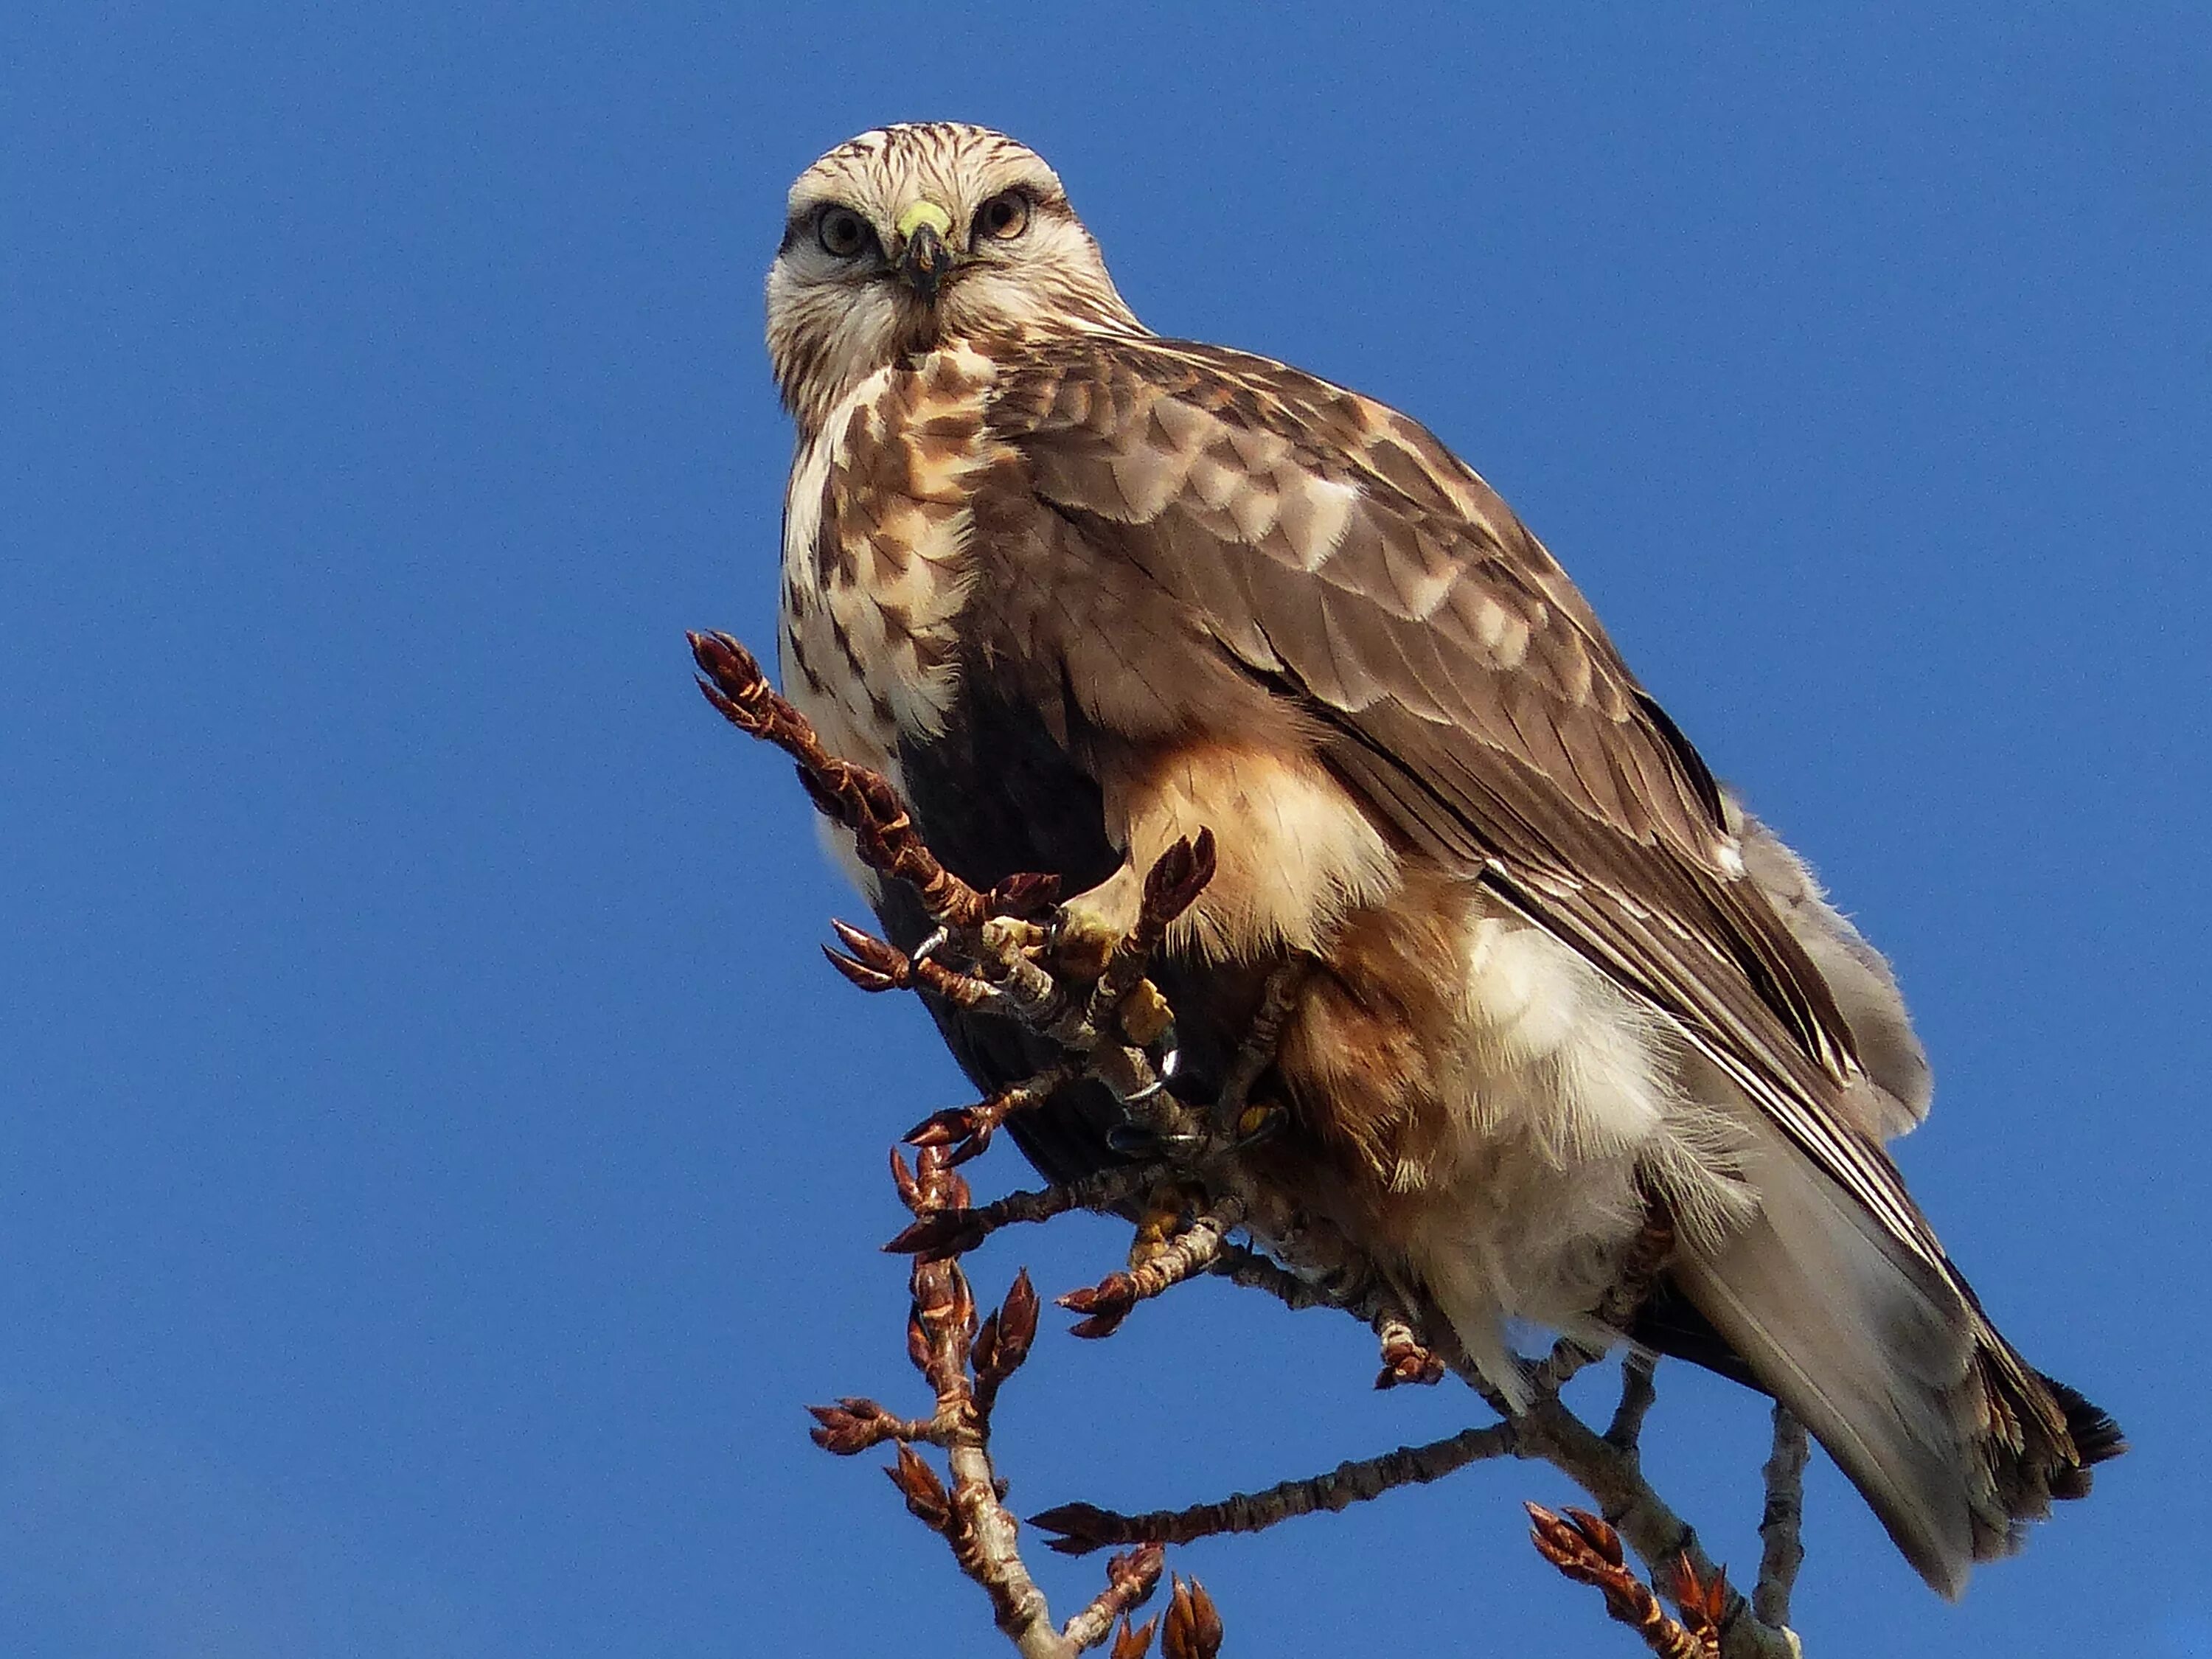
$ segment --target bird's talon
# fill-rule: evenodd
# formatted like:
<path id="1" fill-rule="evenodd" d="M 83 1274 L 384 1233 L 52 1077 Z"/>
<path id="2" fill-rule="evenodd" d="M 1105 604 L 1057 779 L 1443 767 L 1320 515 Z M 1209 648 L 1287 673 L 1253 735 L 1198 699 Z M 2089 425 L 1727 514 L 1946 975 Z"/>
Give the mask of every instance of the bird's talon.
<path id="1" fill-rule="evenodd" d="M 1115 1013 L 1122 1034 L 1132 1046 L 1146 1049 L 1164 1042 L 1171 1048 L 1175 1042 L 1172 1010 L 1157 987 L 1148 979 L 1139 981 L 1122 1000 Z"/>
<path id="2" fill-rule="evenodd" d="M 1161 1095 L 1167 1089 L 1167 1078 L 1163 1074 L 1155 1076 L 1154 1080 L 1129 1094 L 1120 1097 L 1120 1103 L 1126 1108 L 1141 1105 Z"/>
<path id="3" fill-rule="evenodd" d="M 1160 1156 L 1163 1143 L 1159 1135 L 1144 1126 L 1134 1122 L 1115 1124 L 1107 1130 L 1105 1139 L 1109 1149 L 1120 1156 L 1135 1160 L 1150 1161 Z"/>
<path id="4" fill-rule="evenodd" d="M 1287 1121 L 1288 1113 L 1280 1106 L 1268 1103 L 1255 1103 L 1246 1106 L 1238 1116 L 1235 1127 L 1236 1143 L 1238 1148 L 1247 1147 L 1269 1138 L 1281 1129 Z"/>

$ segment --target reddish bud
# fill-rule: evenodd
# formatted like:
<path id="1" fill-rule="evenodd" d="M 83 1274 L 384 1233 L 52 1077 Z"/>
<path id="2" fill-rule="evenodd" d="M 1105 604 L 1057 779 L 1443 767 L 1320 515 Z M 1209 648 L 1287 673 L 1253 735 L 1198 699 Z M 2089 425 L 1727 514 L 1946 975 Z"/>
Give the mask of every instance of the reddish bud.
<path id="1" fill-rule="evenodd" d="M 948 1209 L 927 1214 L 909 1225 L 882 1247 L 886 1253 L 936 1259 L 955 1256 L 978 1247 L 988 1233 L 978 1212 L 967 1209 Z"/>
<path id="2" fill-rule="evenodd" d="M 833 919 L 831 924 L 848 955 L 823 946 L 825 956 L 843 976 L 861 989 L 873 993 L 902 988 L 912 983 L 911 964 L 904 954 L 888 944 L 842 921 Z"/>
<path id="3" fill-rule="evenodd" d="M 1126 1614 L 1114 1639 L 1109 1659 L 1144 1659 L 1149 1650 L 1154 1632 L 1158 1621 L 1157 1616 L 1140 1626 L 1133 1628 L 1129 1619 Z"/>
<path id="4" fill-rule="evenodd" d="M 1724 1568 L 1717 1569 L 1712 1581 L 1703 1583 L 1686 1553 L 1678 1557 L 1670 1572 L 1670 1593 L 1694 1634 L 1717 1633 L 1728 1609 L 1731 1591 Z"/>
<path id="5" fill-rule="evenodd" d="M 889 1152 L 892 1176 L 901 1200 L 909 1210 L 920 1215 L 925 1208 L 921 1187 L 915 1175 L 908 1168 L 898 1148 L 895 1146 Z"/>
<path id="6" fill-rule="evenodd" d="M 1197 1579 L 1184 1580 L 1178 1577 L 1164 1617 L 1165 1626 L 1162 1645 L 1164 1659 L 1216 1659 L 1224 1638 L 1223 1624 L 1214 1602 Z"/>
<path id="7" fill-rule="evenodd" d="M 970 1284 L 956 1262 L 947 1262 L 944 1269 L 947 1282 L 948 1297 L 941 1311 L 933 1308 L 931 1314 L 941 1319 L 944 1328 L 955 1333 L 963 1347 L 971 1342 L 977 1330 L 978 1313 Z"/>
<path id="8" fill-rule="evenodd" d="M 1022 872 L 1010 876 L 993 889 L 986 900 L 990 914 L 1034 921 L 1048 916 L 1059 902 L 1063 880 L 1059 875 L 1037 872 Z"/>
<path id="9" fill-rule="evenodd" d="M 846 956 L 826 945 L 819 947 L 830 964 L 850 983 L 865 992 L 877 994 L 898 988 L 899 981 L 878 972 L 857 959 Z"/>
<path id="10" fill-rule="evenodd" d="M 1058 1305 L 1069 1310 L 1090 1316 L 1072 1328 L 1073 1334 L 1092 1340 L 1112 1334 L 1132 1311 L 1138 1299 L 1135 1283 L 1127 1273 L 1112 1273 L 1095 1286 L 1078 1288 L 1055 1298 Z"/>
<path id="11" fill-rule="evenodd" d="M 942 1482 L 927 1463 L 908 1445 L 899 1444 L 896 1463 L 884 1471 L 901 1492 L 911 1514 L 934 1529 L 943 1531 L 951 1521 L 950 1501 Z"/>
<path id="12" fill-rule="evenodd" d="M 1165 1547 L 1157 1542 L 1147 1542 L 1134 1550 L 1109 1558 L 1107 1568 L 1108 1583 L 1115 1590 L 1130 1595 L 1132 1607 L 1141 1605 L 1157 1585 L 1165 1564 Z"/>
<path id="13" fill-rule="evenodd" d="M 833 1406 L 811 1406 L 806 1408 L 817 1424 L 810 1434 L 816 1445 L 837 1455 L 851 1455 L 879 1442 L 884 1436 L 882 1425 L 888 1415 L 877 1403 L 865 1399 L 844 1398 Z"/>
<path id="14" fill-rule="evenodd" d="M 1185 912 L 1214 877 L 1217 865 L 1216 846 L 1210 829 L 1201 829 L 1194 839 L 1180 839 L 1164 852 L 1146 873 L 1141 914 L 1156 927 L 1162 927 Z"/>
<path id="15" fill-rule="evenodd" d="M 1018 1271 L 997 1316 L 1000 1322 L 999 1352 L 1000 1375 L 1010 1375 L 1028 1356 L 1038 1328 L 1041 1303 L 1024 1267 Z"/>
<path id="16" fill-rule="evenodd" d="M 939 1111 L 925 1119 L 900 1138 L 905 1144 L 919 1147 L 953 1146 L 974 1133 L 975 1122 L 974 1107 L 959 1107 Z"/>

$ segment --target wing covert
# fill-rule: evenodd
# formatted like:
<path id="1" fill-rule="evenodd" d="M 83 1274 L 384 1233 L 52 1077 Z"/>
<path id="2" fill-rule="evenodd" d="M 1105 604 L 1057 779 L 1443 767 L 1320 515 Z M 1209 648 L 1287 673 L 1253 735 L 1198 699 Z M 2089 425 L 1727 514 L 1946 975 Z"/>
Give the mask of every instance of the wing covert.
<path id="1" fill-rule="evenodd" d="M 1744 872 L 1717 787 L 1698 754 L 1639 685 L 1565 573 L 1488 487 L 1418 424 L 1370 400 L 1265 359 L 1188 343 L 1127 337 L 1079 336 L 1025 343 L 1002 365 L 987 418 L 996 436 L 1021 456 L 1034 497 L 1102 558 L 1133 569 L 1182 606 L 1221 652 L 1290 698 L 1321 728 L 1328 761 L 1409 842 L 1468 870 L 1682 1026 L 1813 1157 L 1917 1255 L 1942 1264 L 1943 1254 L 1883 1152 L 1829 1103 L 1858 1069 L 1850 1030 L 1821 973 Z"/>

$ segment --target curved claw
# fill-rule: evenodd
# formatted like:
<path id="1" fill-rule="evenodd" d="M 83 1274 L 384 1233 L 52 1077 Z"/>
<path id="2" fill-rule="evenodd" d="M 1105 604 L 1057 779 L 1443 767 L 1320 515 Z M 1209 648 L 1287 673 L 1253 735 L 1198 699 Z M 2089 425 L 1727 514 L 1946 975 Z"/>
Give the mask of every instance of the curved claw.
<path id="1" fill-rule="evenodd" d="M 1269 1103 L 1249 1103 L 1239 1115 L 1234 1127 L 1234 1146 L 1240 1150 L 1249 1147 L 1267 1139 L 1281 1129 L 1288 1121 L 1288 1114 L 1280 1107 Z"/>
<path id="2" fill-rule="evenodd" d="M 1161 1138 L 1152 1130 L 1136 1123 L 1120 1123 L 1107 1129 L 1105 1139 L 1109 1150 L 1124 1158 L 1144 1159 L 1158 1158 L 1163 1150 Z"/>
<path id="3" fill-rule="evenodd" d="M 1159 1056 L 1153 1063 L 1154 1080 L 1133 1093 L 1119 1098 L 1125 1107 L 1141 1105 L 1164 1092 L 1180 1068 L 1181 1053 L 1175 1026 L 1170 1023 L 1144 1051 L 1149 1058 L 1155 1052 Z"/>
<path id="4" fill-rule="evenodd" d="M 951 930 L 945 927 L 939 927 L 922 940 L 909 954 L 909 961 L 917 963 L 927 960 L 947 945 L 951 938 Z"/>
<path id="5" fill-rule="evenodd" d="M 1156 1076 L 1153 1081 L 1133 1093 L 1121 1097 L 1121 1103 L 1126 1107 L 1140 1105 L 1158 1097 L 1167 1089 L 1167 1079 L 1164 1076 Z"/>

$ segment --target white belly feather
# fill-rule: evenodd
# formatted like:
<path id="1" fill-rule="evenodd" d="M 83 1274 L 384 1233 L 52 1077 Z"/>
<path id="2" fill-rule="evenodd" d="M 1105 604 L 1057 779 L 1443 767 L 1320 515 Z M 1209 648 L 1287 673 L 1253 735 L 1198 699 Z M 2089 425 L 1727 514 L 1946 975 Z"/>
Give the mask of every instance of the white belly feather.
<path id="1" fill-rule="evenodd" d="M 1465 933 L 1466 991 L 1455 1065 L 1442 1091 L 1457 1109 L 1456 1134 L 1407 1182 L 1395 1232 L 1478 1367 L 1516 1404 L 1525 1402 L 1526 1385 L 1510 1356 L 1506 1323 L 1515 1319 L 1607 1342 L 1586 1317 L 1610 1287 L 1646 1218 L 1640 1176 L 1665 1198 L 1686 1243 L 1711 1244 L 1749 1218 L 1756 1202 L 1735 1175 L 1735 1139 L 1723 1118 L 1686 1097 L 1678 1080 L 1680 1040 L 1567 945 L 1518 916 L 1495 906 L 1478 909 Z"/>

